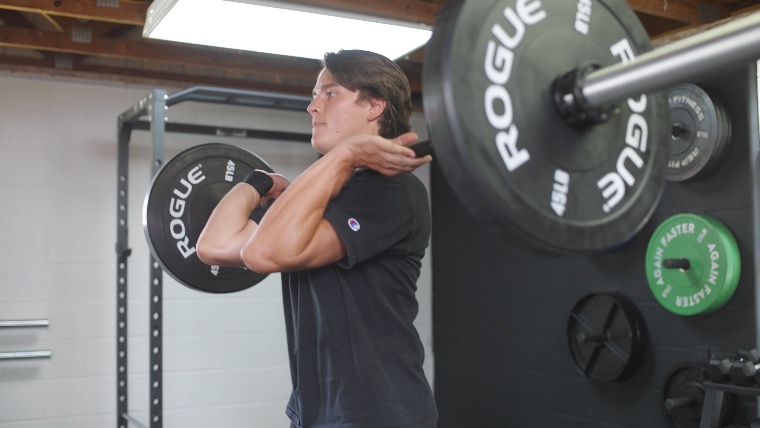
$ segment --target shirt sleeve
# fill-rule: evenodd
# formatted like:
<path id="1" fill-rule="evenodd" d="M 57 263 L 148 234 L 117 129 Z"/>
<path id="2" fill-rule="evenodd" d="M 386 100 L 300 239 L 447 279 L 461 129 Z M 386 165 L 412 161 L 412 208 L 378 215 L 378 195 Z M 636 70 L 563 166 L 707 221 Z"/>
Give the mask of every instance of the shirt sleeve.
<path id="1" fill-rule="evenodd" d="M 324 217 L 334 228 L 342 240 L 347 250 L 347 257 L 338 262 L 339 266 L 347 269 L 384 252 L 393 255 L 402 255 L 410 251 L 406 238 L 416 229 L 414 204 L 409 193 L 403 183 L 404 176 L 386 177 L 373 171 L 363 171 L 358 173 L 346 184 L 338 195 L 328 205 Z"/>

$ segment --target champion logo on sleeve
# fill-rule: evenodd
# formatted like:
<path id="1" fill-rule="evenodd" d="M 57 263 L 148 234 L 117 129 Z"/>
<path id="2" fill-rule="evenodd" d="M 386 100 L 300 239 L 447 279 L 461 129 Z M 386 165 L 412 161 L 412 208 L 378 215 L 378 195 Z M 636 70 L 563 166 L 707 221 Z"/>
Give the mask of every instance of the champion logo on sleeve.
<path id="1" fill-rule="evenodd" d="M 351 229 L 355 232 L 360 230 L 360 225 L 357 220 L 353 219 L 355 218 L 351 218 L 348 220 L 348 224 Z"/>

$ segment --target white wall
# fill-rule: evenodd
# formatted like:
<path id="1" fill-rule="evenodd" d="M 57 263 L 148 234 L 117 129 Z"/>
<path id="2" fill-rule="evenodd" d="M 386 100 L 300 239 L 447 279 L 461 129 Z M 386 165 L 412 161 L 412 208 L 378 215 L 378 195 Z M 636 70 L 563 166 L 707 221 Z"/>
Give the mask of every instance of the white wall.
<path id="1" fill-rule="evenodd" d="M 147 94 L 150 88 L 57 79 L 30 75 L 0 74 L 0 319 L 50 319 L 48 328 L 0 329 L 0 352 L 52 350 L 51 359 L 0 360 L 0 428 L 98 428 L 116 426 L 116 301 L 116 117 Z M 279 275 L 271 275 L 253 288 L 226 295 L 212 295 L 185 288 L 164 274 L 164 428 L 218 427 L 288 427 L 284 411 L 290 384 L 287 360 Z M 148 394 L 148 251 L 141 224 L 142 203 L 150 181 L 150 135 L 145 131 L 134 131 L 130 149 L 129 218 L 131 255 L 128 268 L 129 412 L 147 426 Z M 168 110 L 170 121 L 237 127 L 310 132 L 309 114 L 193 103 L 183 103 Z M 204 137 L 167 133 L 166 159 L 198 143 L 225 142 L 246 147 L 265 159 L 277 171 L 293 179 L 318 157 L 308 144 Z M 432 382 L 433 372 L 430 255 L 428 251 L 419 283 L 420 313 L 416 322 L 427 351 L 425 370 Z M 423 137 L 426 133 L 422 117 L 416 116 L 413 123 Z M 427 167 L 418 172 L 425 183 L 429 183 Z"/>

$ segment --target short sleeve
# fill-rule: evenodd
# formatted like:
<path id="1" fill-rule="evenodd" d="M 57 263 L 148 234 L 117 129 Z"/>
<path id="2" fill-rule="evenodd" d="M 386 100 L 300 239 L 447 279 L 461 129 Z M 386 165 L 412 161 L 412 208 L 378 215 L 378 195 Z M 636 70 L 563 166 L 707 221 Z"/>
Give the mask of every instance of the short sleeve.
<path id="1" fill-rule="evenodd" d="M 324 215 L 342 239 L 347 251 L 346 259 L 339 261 L 338 265 L 343 268 L 349 268 L 368 259 L 385 252 L 391 255 L 402 255 L 409 252 L 409 238 L 418 226 L 418 220 L 415 215 L 415 205 L 404 183 L 406 175 L 387 177 L 370 170 L 366 170 L 357 173 L 343 188 L 339 194 L 329 203 Z"/>

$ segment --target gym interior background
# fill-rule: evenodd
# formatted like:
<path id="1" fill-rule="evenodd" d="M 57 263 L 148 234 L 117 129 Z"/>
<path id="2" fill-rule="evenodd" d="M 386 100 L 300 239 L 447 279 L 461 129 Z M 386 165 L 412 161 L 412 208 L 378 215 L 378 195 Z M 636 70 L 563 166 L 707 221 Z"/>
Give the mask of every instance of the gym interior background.
<path id="1" fill-rule="evenodd" d="M 116 293 L 114 253 L 116 209 L 116 117 L 147 94 L 150 88 L 3 74 L 0 79 L 3 90 L 0 139 L 3 204 L 0 259 L 0 312 L 3 320 L 48 319 L 49 327 L 1 329 L 0 352 L 51 350 L 50 359 L 2 361 L 0 368 L 0 427 L 104 427 L 116 425 Z M 284 407 L 291 392 L 279 275 L 271 275 L 252 288 L 223 296 L 193 291 L 164 275 L 163 341 L 164 375 L 164 427 L 240 427 L 247 426 L 274 427 L 287 426 Z M 134 131 L 130 147 L 129 194 L 130 249 L 128 296 L 128 331 L 129 409 L 136 419 L 148 424 L 149 374 L 149 251 L 142 231 L 142 206 L 151 178 L 151 145 L 149 132 Z M 168 110 L 169 121 L 239 127 L 311 132 L 309 113 L 188 103 Z M 279 172 L 293 179 L 317 158 L 316 152 L 306 143 L 212 138 L 166 133 L 166 159 L 194 145 L 210 142 L 237 144 L 258 154 Z M 425 372 L 433 376 L 430 257 L 426 258 L 419 286 L 420 314 L 416 323 L 429 354 Z M 424 129 L 420 114 L 415 114 L 414 127 Z M 420 170 L 419 174 L 427 184 L 429 172 Z"/>
<path id="2" fill-rule="evenodd" d="M 494 426 L 630 427 L 667 427 L 660 390 L 665 377 L 676 364 L 690 362 L 706 363 L 712 351 L 733 352 L 756 345 L 755 210 L 752 193 L 757 191 L 757 74 L 755 64 L 724 70 L 699 82 L 717 93 L 730 111 L 733 131 L 727 156 L 714 173 L 698 182 L 670 183 L 652 219 L 635 238 L 617 251 L 592 257 L 547 257 L 528 252 L 483 227 L 460 205 L 437 165 L 417 171 L 431 192 L 435 231 L 419 284 L 420 314 L 416 323 L 426 348 L 426 373 L 434 386 L 443 428 Z M 117 145 L 115 118 L 157 86 L 134 77 L 99 79 L 96 74 L 112 65 L 73 61 L 87 72 L 45 70 L 43 65 L 60 60 L 27 58 L 10 66 L 8 58 L 19 53 L 5 47 L 0 74 L 0 308 L 0 320 L 48 320 L 47 327 L 0 328 L 0 353 L 48 350 L 51 358 L 0 360 L 0 428 L 105 428 L 116 425 L 116 330 L 115 243 Z M 164 427 L 287 427 L 283 411 L 290 386 L 278 277 L 272 275 L 253 288 L 230 295 L 211 295 L 191 290 L 164 276 Z M 668 312 L 653 299 L 644 272 L 644 252 L 655 227 L 669 216 L 685 212 L 709 214 L 725 222 L 738 242 L 742 261 L 741 278 L 733 299 L 713 314 L 685 318 Z M 593 382 L 577 371 L 568 350 L 566 334 L 569 315 L 581 296 L 599 292 L 617 292 L 632 302 L 644 319 L 644 351 L 640 362 L 625 381 L 605 383 Z M 130 256 L 129 273 L 129 405 L 132 416 L 148 426 L 149 252 L 142 232 L 142 202 L 151 180 L 150 134 L 135 130 L 130 145 L 129 196 Z M 183 104 L 168 111 L 169 121 L 201 123 L 217 126 L 310 132 L 309 114 L 206 104 Z M 315 152 L 304 143 L 166 134 L 166 159 L 193 145 L 215 141 L 239 145 L 257 153 L 277 171 L 293 179 L 317 158 Z M 748 426 L 757 412 L 754 397 L 738 397 L 730 421 Z M 156 71 L 152 79 L 170 92 L 186 87 Z M 414 127 L 425 136 L 425 119 L 419 111 L 413 118 Z M 0 32 L 18 24 L 2 11 Z"/>

